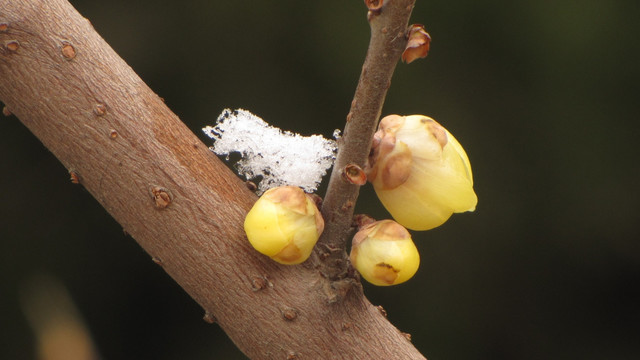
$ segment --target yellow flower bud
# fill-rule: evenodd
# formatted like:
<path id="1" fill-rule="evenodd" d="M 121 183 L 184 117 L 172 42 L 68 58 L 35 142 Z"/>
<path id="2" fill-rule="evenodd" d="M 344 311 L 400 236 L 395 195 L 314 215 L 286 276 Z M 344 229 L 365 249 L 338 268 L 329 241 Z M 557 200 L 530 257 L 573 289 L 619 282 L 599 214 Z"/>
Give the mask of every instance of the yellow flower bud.
<path id="1" fill-rule="evenodd" d="M 413 276 L 418 269 L 420 261 L 418 250 L 413 242 L 409 233 L 403 226 L 391 220 L 381 220 L 365 226 L 354 235 L 350 256 L 351 262 L 365 280 L 375 285 L 382 286 L 396 285 L 405 282 Z"/>
<path id="2" fill-rule="evenodd" d="M 313 200 L 298 187 L 290 186 L 283 186 L 267 190 L 256 202 L 245 218 L 244 227 L 248 240 L 256 250 L 282 264 L 298 264 L 304 262 L 310 255 L 312 250 L 324 228 L 324 221 Z"/>
<path id="3" fill-rule="evenodd" d="M 453 135 L 433 119 L 420 115 L 403 116 L 389 115 L 381 120 L 379 128 L 374 137 L 373 145 L 367 168 L 368 179 L 373 185 L 378 197 L 394 219 L 407 228 L 414 230 L 429 230 L 442 224 L 455 212 L 474 211 L 477 203 L 477 197 L 473 189 L 473 181 L 470 162 L 463 148 Z"/>

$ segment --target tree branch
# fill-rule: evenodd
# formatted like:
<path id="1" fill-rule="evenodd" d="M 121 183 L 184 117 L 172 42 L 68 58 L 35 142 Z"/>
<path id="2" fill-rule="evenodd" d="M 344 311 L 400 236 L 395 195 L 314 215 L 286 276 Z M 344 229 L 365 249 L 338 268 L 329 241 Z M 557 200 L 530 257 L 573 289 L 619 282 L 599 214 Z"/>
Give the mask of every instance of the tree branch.
<path id="1" fill-rule="evenodd" d="M 359 193 L 360 185 L 346 181 L 345 168 L 350 165 L 355 165 L 363 169 L 370 150 L 372 139 L 378 122 L 394 70 L 407 44 L 406 34 L 409 20 L 415 0 L 365 1 L 371 7 L 383 7 L 370 10 L 368 16 L 371 29 L 371 36 L 368 50 L 353 100 L 343 135 L 339 143 L 339 149 L 323 204 L 322 213 L 325 220 L 325 229 L 317 247 L 320 253 L 319 258 L 324 260 L 323 272 L 328 278 L 336 280 L 346 276 L 348 267 L 346 245 L 353 232 L 352 221 L 356 201 Z"/>
<path id="2" fill-rule="evenodd" d="M 177 283 L 205 309 L 205 321 L 217 321 L 243 353 L 254 359 L 337 358 L 364 359 L 424 359 L 411 343 L 372 306 L 357 288 L 347 293 L 343 302 L 332 303 L 326 299 L 332 284 L 312 267 L 280 265 L 254 251 L 247 242 L 242 226 L 244 216 L 257 198 L 181 122 L 94 30 L 89 22 L 80 16 L 66 0 L 1 0 L 0 24 L 5 24 L 0 32 L 0 98 L 7 106 L 77 178 L 96 199 Z M 371 96 L 365 92 L 353 107 L 354 113 L 362 112 Z M 378 87 L 386 89 L 389 79 L 380 79 Z M 387 31 L 400 35 L 398 27 Z M 348 134 L 359 130 L 348 126 Z"/>

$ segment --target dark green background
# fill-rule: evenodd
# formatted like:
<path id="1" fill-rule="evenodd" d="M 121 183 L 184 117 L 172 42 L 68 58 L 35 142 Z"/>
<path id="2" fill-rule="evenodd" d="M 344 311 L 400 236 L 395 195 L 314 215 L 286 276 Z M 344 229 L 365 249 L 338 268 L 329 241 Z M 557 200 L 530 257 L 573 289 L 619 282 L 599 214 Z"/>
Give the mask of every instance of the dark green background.
<path id="1" fill-rule="evenodd" d="M 371 302 L 385 306 L 394 325 L 412 334 L 414 344 L 430 359 L 640 359 L 640 219 L 638 181 L 640 86 L 640 2 L 633 0 L 418 1 L 411 22 L 424 24 L 434 39 L 428 59 L 398 66 L 383 113 L 428 114 L 446 126 L 466 148 L 472 163 L 479 202 L 476 213 L 457 215 L 439 229 L 413 234 L 423 260 L 418 274 L 407 284 L 390 288 L 364 287 Z M 74 4 L 112 46 L 201 139 L 209 143 L 199 128 L 212 123 L 225 107 L 248 109 L 276 126 L 305 134 L 319 133 L 329 136 L 344 124 L 370 35 L 362 0 L 310 1 L 104 1 L 74 0 Z M 140 248 L 82 187 L 70 184 L 67 171 L 14 116 L 0 121 L 0 359 L 32 359 L 34 339 L 18 304 L 19 289 L 33 274 L 50 273 L 65 283 L 83 315 L 104 359 L 243 359 L 219 327 L 202 322 L 202 311 Z M 380 218 L 387 216 L 369 186 L 364 186 L 358 210 Z"/>

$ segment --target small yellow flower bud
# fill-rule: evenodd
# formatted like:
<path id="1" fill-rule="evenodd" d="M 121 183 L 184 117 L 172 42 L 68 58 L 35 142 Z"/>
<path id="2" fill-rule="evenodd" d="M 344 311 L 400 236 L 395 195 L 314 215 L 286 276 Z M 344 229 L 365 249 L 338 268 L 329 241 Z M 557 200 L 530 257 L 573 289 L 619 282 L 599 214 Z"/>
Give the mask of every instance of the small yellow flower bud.
<path id="1" fill-rule="evenodd" d="M 477 203 L 477 197 L 473 189 L 473 181 L 470 163 L 465 151 L 453 135 L 433 119 L 420 115 L 403 116 L 389 115 L 381 120 L 379 128 L 374 137 L 372 150 L 368 164 L 368 180 L 372 183 L 379 198 L 394 219 L 407 228 L 414 230 L 427 230 L 441 225 L 455 212 L 474 211 Z"/>
<path id="2" fill-rule="evenodd" d="M 298 187 L 290 186 L 282 186 L 266 191 L 256 202 L 245 218 L 244 227 L 248 240 L 255 249 L 261 253 L 270 257 L 277 262 L 283 264 L 298 264 L 304 262 L 310 255 L 312 250 L 324 228 L 324 221 L 313 200 Z"/>
<path id="3" fill-rule="evenodd" d="M 351 262 L 365 280 L 375 285 L 382 286 L 396 285 L 405 282 L 413 276 L 418 269 L 420 260 L 418 251 L 409 233 L 404 227 L 392 220 L 381 220 L 365 226 L 354 235 L 350 256 Z"/>

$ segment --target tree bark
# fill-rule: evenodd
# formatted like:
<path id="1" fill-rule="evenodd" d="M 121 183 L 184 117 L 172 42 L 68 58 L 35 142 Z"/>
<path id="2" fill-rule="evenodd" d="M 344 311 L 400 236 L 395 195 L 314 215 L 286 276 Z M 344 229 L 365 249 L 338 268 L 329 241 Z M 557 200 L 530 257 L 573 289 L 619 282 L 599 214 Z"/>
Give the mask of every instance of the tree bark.
<path id="1" fill-rule="evenodd" d="M 173 279 L 205 309 L 205 321 L 217 321 L 242 352 L 253 359 L 339 358 L 360 359 L 420 359 L 424 358 L 400 332 L 363 295 L 360 287 L 351 287 L 340 301 L 334 301 L 332 281 L 322 277 L 314 264 L 302 266 L 282 266 L 257 253 L 248 244 L 242 226 L 244 217 L 256 198 L 165 105 L 95 31 L 88 20 L 83 18 L 66 0 L 0 0 L 0 99 L 44 144 L 100 203 Z"/>

